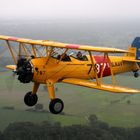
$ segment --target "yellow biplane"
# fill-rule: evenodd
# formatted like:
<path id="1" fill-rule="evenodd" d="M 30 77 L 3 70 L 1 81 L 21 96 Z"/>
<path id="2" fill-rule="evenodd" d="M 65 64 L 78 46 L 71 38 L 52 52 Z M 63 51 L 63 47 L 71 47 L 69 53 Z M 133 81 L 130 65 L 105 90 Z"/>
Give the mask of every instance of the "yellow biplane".
<path id="1" fill-rule="evenodd" d="M 27 106 L 33 106 L 37 103 L 38 99 L 37 92 L 40 84 L 45 84 L 48 90 L 48 93 L 51 101 L 49 107 L 51 113 L 56 114 L 61 113 L 64 107 L 63 101 L 55 96 L 55 89 L 54 87 L 55 83 L 59 82 L 83 86 L 116 93 L 139 93 L 140 90 L 133 89 L 117 86 L 115 84 L 115 79 L 114 75 L 130 71 L 133 71 L 135 77 L 138 77 L 139 75 L 137 71 L 139 70 L 140 58 L 140 38 L 137 36 L 128 50 L 124 50 L 115 48 L 99 47 L 83 45 L 79 45 L 71 44 L 56 42 L 45 40 L 34 40 L 0 35 L 0 39 L 3 43 L 3 45 L 7 47 L 14 61 L 14 65 L 7 65 L 6 68 L 11 69 L 18 76 L 18 80 L 22 83 L 34 82 L 34 85 L 32 91 L 27 93 L 24 98 L 24 101 Z M 103 83 L 102 78 L 107 76 L 111 76 L 112 80 L 112 84 L 108 85 Z M 102 55 L 97 55 L 97 53 L 102 53 Z M 118 54 L 117 56 L 112 54 Z M 0 50 L 2 53 L 2 48 Z"/>

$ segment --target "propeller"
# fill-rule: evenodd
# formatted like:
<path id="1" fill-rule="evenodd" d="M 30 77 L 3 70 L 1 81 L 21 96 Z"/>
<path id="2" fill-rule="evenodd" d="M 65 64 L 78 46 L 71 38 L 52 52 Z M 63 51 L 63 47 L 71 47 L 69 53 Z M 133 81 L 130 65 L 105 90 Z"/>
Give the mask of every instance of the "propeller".
<path id="1" fill-rule="evenodd" d="M 32 60 L 30 59 L 22 58 L 18 60 L 17 64 L 16 73 L 18 76 L 18 80 L 22 83 L 28 83 L 32 81 L 33 77 L 33 68 L 30 61 Z"/>
<path id="2" fill-rule="evenodd" d="M 11 72 L 5 80 L 6 86 L 9 92 L 10 90 L 10 93 L 13 89 L 15 81 L 16 74 L 13 72 L 11 76 Z"/>

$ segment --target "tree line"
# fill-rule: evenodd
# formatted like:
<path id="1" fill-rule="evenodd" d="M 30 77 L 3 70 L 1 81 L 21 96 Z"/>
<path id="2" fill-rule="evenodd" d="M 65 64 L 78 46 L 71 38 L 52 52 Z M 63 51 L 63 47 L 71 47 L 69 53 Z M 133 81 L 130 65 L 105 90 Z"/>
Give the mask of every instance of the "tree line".
<path id="1" fill-rule="evenodd" d="M 18 122 L 10 124 L 9 125 L 3 132 L 0 132 L 0 140 L 140 140 L 140 127 L 133 128 L 113 127 L 110 126 L 106 123 L 99 120 L 98 119 L 95 115 L 91 115 L 89 118 L 89 122 L 88 125 L 79 125 L 63 126 L 62 127 L 60 123 L 44 122 L 40 123 L 42 124 L 36 124 L 29 122 Z"/>

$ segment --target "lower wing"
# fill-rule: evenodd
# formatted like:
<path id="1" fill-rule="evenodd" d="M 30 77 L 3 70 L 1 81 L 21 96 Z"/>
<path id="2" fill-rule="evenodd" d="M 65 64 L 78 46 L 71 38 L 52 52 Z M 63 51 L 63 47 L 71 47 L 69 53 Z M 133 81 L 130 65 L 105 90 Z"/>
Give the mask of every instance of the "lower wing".
<path id="1" fill-rule="evenodd" d="M 87 80 L 79 79 L 72 78 L 68 78 L 61 81 L 64 83 L 72 84 L 76 85 L 83 86 L 96 89 L 107 91 L 117 93 L 131 93 L 129 94 L 136 93 L 140 93 L 140 90 L 134 89 L 123 87 L 111 85 L 103 84 L 99 85 L 98 86 L 96 82 L 92 82 Z"/>
<path id="2" fill-rule="evenodd" d="M 7 65 L 6 68 L 14 71 L 15 69 L 16 71 L 16 65 Z"/>

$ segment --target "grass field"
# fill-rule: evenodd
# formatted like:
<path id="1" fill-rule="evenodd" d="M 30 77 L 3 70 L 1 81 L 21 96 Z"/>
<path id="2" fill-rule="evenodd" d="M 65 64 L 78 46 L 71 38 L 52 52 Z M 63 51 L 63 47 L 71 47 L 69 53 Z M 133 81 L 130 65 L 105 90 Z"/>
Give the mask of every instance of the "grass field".
<path id="1" fill-rule="evenodd" d="M 64 111 L 65 115 L 53 115 L 48 112 L 49 99 L 48 96 L 47 91 L 44 90 L 43 86 L 41 86 L 38 92 L 39 99 L 39 103 L 42 103 L 46 112 L 33 112 L 25 111 L 29 108 L 24 105 L 23 99 L 26 92 L 30 91 L 32 88 L 32 84 L 20 84 L 16 79 L 12 80 L 11 72 L 1 72 L 0 75 L 0 129 L 3 130 L 8 124 L 16 121 L 21 122 L 26 121 L 30 121 L 38 123 L 38 122 L 47 121 L 61 122 L 63 126 L 64 125 L 79 124 L 88 124 L 88 116 L 92 114 L 96 114 L 99 119 L 103 121 L 108 122 L 110 125 L 117 126 L 131 127 L 140 126 L 140 108 L 139 110 L 140 104 L 140 95 L 138 94 L 133 95 L 123 94 L 114 94 L 106 92 L 93 89 L 65 84 L 57 84 L 58 91 L 56 93 L 57 97 L 61 98 L 64 101 L 65 105 Z M 126 75 L 116 76 L 117 84 L 130 87 L 140 89 L 139 86 L 140 80 L 138 77 L 137 79 L 132 76 L 130 72 L 130 75 Z M 14 110 L 5 109 L 8 107 L 14 107 Z M 109 78 L 105 78 L 105 82 L 109 82 Z M 129 99 L 129 104 L 127 103 Z"/>

